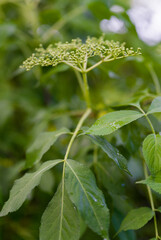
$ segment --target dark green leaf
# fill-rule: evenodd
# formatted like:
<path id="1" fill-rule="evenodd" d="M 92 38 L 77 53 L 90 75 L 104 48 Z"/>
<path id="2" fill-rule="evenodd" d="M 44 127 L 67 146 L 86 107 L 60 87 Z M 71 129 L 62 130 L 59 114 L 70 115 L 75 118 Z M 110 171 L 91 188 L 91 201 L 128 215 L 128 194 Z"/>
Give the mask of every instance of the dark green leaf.
<path id="1" fill-rule="evenodd" d="M 64 134 L 69 133 L 69 130 L 65 128 L 61 128 L 60 130 L 52 132 L 46 132 L 40 133 L 32 144 L 28 149 L 26 155 L 27 158 L 26 163 L 26 167 L 31 167 L 34 163 L 38 163 L 41 159 L 44 154 L 48 151 L 50 147 L 54 144 L 58 137 Z"/>
<path id="2" fill-rule="evenodd" d="M 40 240 L 68 240 L 66 239 L 74 240 L 78 240 L 79 238 L 80 233 L 79 226 L 79 216 L 72 202 L 71 202 L 65 189 L 64 183 L 62 183 L 58 188 L 57 192 L 56 193 L 50 202 L 48 206 L 43 214 L 41 222 L 40 233 Z"/>
<path id="3" fill-rule="evenodd" d="M 128 170 L 127 165 L 127 161 L 125 157 L 121 154 L 120 154 L 119 150 L 110 144 L 106 139 L 102 137 L 89 135 L 89 136 L 93 142 L 99 146 L 108 156 L 109 158 L 113 159 L 120 169 L 125 171 L 126 172 L 130 174 L 130 172 Z"/>
<path id="4" fill-rule="evenodd" d="M 127 215 L 122 222 L 119 230 L 118 233 L 122 231 L 132 230 L 136 230 L 139 229 L 145 225 L 154 215 L 154 213 L 150 208 L 146 207 L 140 207 L 142 208 L 135 209 L 130 211 Z"/>
<path id="5" fill-rule="evenodd" d="M 145 139 L 143 143 L 143 153 L 144 157 L 149 169 L 150 170 L 152 174 L 154 174 L 159 171 L 161 170 L 161 136 L 159 134 L 155 135 L 156 134 L 149 134 Z"/>
<path id="6" fill-rule="evenodd" d="M 12 188 L 10 192 L 10 195 L 8 200 L 4 205 L 0 213 L 0 216 L 4 216 L 8 214 L 9 212 L 13 212 L 20 208 L 28 196 L 32 189 L 34 189 L 39 183 L 41 179 L 42 174 L 53 167 L 57 164 L 63 161 L 61 160 L 51 160 L 44 163 L 40 166 L 38 170 L 32 173 L 28 173 L 26 174 L 21 178 L 15 181 L 15 183 Z"/>
<path id="7" fill-rule="evenodd" d="M 86 133 L 88 134 L 97 135 L 107 135 L 115 131 L 125 125 L 143 116 L 143 114 L 136 111 L 130 110 L 123 110 L 119 111 L 111 112 L 98 119 L 87 131 Z"/>
<path id="8" fill-rule="evenodd" d="M 84 166 L 84 165 L 72 160 L 68 160 L 66 165 L 65 174 L 65 181 L 67 190 L 71 199 L 74 203 L 78 209 L 81 214 L 82 217 L 86 223 L 92 230 L 100 235 L 105 238 L 108 239 L 109 218 L 109 211 L 106 205 L 104 197 L 102 193 L 98 188 L 93 174 L 88 167 Z"/>

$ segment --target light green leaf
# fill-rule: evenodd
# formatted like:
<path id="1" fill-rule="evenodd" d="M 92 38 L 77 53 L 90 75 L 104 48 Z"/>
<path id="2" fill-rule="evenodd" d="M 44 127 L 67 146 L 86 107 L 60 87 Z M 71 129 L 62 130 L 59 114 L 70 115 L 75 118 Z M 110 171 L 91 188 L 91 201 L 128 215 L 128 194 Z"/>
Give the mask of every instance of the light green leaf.
<path id="1" fill-rule="evenodd" d="M 125 125 L 143 116 L 143 114 L 139 112 L 131 110 L 121 110 L 119 111 L 111 112 L 105 115 L 100 118 L 87 130 L 86 134 L 99 135 L 107 135 L 115 131 Z"/>
<path id="2" fill-rule="evenodd" d="M 43 214 L 41 222 L 40 233 L 40 240 L 68 240 L 66 239 L 74 240 L 78 240 L 80 235 L 79 222 L 79 216 L 73 204 L 69 198 L 67 193 L 65 189 L 64 183 L 63 183 L 61 184 L 60 184 L 56 193 L 50 202 L 48 206 Z"/>
<path id="3" fill-rule="evenodd" d="M 132 230 L 136 230 L 139 229 L 145 225 L 154 215 L 154 213 L 150 208 L 146 207 L 142 207 L 140 208 L 131 210 L 127 215 L 122 222 L 119 230 L 118 233 L 122 231 Z"/>
<path id="4" fill-rule="evenodd" d="M 158 97 L 154 99 L 151 104 L 148 110 L 147 114 L 148 114 L 154 113 L 161 112 L 161 97 Z"/>
<path id="5" fill-rule="evenodd" d="M 159 134 L 155 135 L 156 134 L 149 134 L 145 139 L 143 143 L 143 153 L 144 157 L 149 169 L 150 170 L 152 174 L 154 174 L 159 171 L 161 170 L 161 136 Z"/>
<path id="6" fill-rule="evenodd" d="M 51 160 L 42 164 L 38 170 L 32 173 L 27 173 L 21 178 L 15 181 L 15 183 L 12 188 L 10 192 L 10 195 L 8 200 L 4 205 L 0 213 L 0 216 L 4 216 L 8 214 L 9 212 L 13 212 L 20 208 L 28 196 L 32 189 L 34 189 L 39 183 L 41 179 L 42 174 L 53 167 L 57 164 L 63 161 L 61 160 Z"/>
<path id="7" fill-rule="evenodd" d="M 69 133 L 69 130 L 65 128 L 61 128 L 60 130 L 52 132 L 43 132 L 39 134 L 35 140 L 28 149 L 26 155 L 27 160 L 26 161 L 26 167 L 33 167 L 31 166 L 35 163 L 38 163 L 41 159 L 44 154 L 48 151 L 50 147 L 54 144 L 58 137 L 64 134 Z"/>
<path id="8" fill-rule="evenodd" d="M 146 184 L 153 190 L 159 193 L 160 195 L 161 193 L 161 172 L 159 172 L 153 176 L 149 176 L 147 179 L 137 182 L 139 183 Z"/>
<path id="9" fill-rule="evenodd" d="M 110 144 L 106 139 L 102 137 L 89 135 L 89 136 L 93 142 L 99 146 L 108 156 L 110 158 L 115 161 L 115 162 L 121 170 L 123 170 L 129 174 L 131 173 L 128 170 L 127 165 L 127 161 L 125 157 L 121 154 L 120 154 L 119 150 Z"/>
<path id="10" fill-rule="evenodd" d="M 86 223 L 92 230 L 100 235 L 105 238 L 108 239 L 109 218 L 109 211 L 106 205 L 104 197 L 102 193 L 98 188 L 93 174 L 89 168 L 85 166 L 84 165 L 72 160 L 68 160 L 66 164 L 65 175 L 65 180 L 66 188 L 71 199 L 78 209 L 82 217 Z"/>

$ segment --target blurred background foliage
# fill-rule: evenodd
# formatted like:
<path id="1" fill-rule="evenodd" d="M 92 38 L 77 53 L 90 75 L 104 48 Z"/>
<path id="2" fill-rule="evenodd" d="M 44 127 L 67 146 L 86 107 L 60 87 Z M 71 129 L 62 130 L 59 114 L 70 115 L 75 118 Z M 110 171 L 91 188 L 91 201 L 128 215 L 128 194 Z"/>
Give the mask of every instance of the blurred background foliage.
<path id="1" fill-rule="evenodd" d="M 133 7 L 133 3 L 129 0 L 50 0 L 0 0 L 0 207 L 8 197 L 9 190 L 14 180 L 24 174 L 25 154 L 27 148 L 41 131 L 52 131 L 64 127 L 73 130 L 85 106 L 74 72 L 66 66 L 60 65 L 54 68 L 35 68 L 27 73 L 19 67 L 41 42 L 44 46 L 59 41 L 65 42 L 78 37 L 85 41 L 87 36 L 99 37 L 104 33 L 106 39 L 126 42 L 128 46 L 141 47 L 143 55 L 103 64 L 88 75 L 92 101 L 96 112 L 94 117 L 98 117 L 105 113 L 112 106 L 127 103 L 137 92 L 148 97 L 144 104 L 145 109 L 151 95 L 160 94 L 161 75 L 160 71 L 161 63 L 161 47 L 160 40 L 152 41 L 144 40 L 131 20 L 129 12 Z M 111 210 L 111 237 L 118 230 L 121 220 L 130 209 L 142 206 L 149 205 L 146 191 L 143 186 L 136 186 L 134 181 L 143 178 L 142 167 L 139 155 L 141 143 L 146 135 L 150 131 L 146 123 L 142 119 L 137 122 L 125 127 L 118 132 L 111 135 L 108 139 L 119 148 L 129 161 L 129 167 L 133 175 L 131 178 L 124 176 L 98 148 L 100 162 L 97 167 L 92 165 L 94 148 L 88 137 L 81 137 L 75 142 L 71 153 L 72 157 L 91 166 L 96 176 L 98 184 L 104 191 L 107 203 Z M 61 176 L 61 168 L 57 167 L 43 177 L 40 185 L 28 198 L 26 202 L 19 211 L 8 216 L 0 219 L 0 240 L 27 240 L 38 239 L 38 230 L 42 213 L 56 189 Z M 114 239 L 127 240 L 146 240 L 153 236 L 153 223 L 149 222 L 149 226 L 135 232 L 131 231 L 121 233 Z M 44 156 L 42 160 L 63 158 L 70 136 L 63 136 Z M 101 239 L 82 223 L 82 240 L 91 239 Z M 157 120 L 154 116 L 152 120 L 157 131 L 161 131 L 161 118 L 159 114 Z M 160 196 L 155 195 L 156 203 L 159 207 Z M 135 8 L 140 4 L 137 0 Z M 87 124 L 93 123 L 93 118 Z"/>

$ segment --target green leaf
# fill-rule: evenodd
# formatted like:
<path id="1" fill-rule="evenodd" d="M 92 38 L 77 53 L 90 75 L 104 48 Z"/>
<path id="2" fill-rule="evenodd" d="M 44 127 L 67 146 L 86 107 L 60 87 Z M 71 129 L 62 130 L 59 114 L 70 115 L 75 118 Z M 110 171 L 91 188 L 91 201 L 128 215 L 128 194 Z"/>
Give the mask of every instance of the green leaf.
<path id="1" fill-rule="evenodd" d="M 61 183 L 58 188 L 58 189 L 56 193 L 50 202 L 42 216 L 40 231 L 40 240 L 68 240 L 66 239 L 74 240 L 78 240 L 79 238 L 80 233 L 79 224 L 79 216 L 73 204 L 69 198 L 67 193 L 65 189 L 64 183 Z"/>
<path id="2" fill-rule="evenodd" d="M 34 189 L 39 183 L 41 179 L 42 174 L 53 167 L 57 164 L 63 161 L 61 160 L 51 160 L 42 164 L 38 170 L 32 173 L 28 173 L 26 174 L 21 178 L 15 181 L 15 183 L 12 188 L 10 192 L 10 195 L 8 200 L 4 205 L 0 213 L 0 216 L 4 216 L 8 214 L 9 212 L 13 212 L 20 208 L 28 196 L 32 189 Z"/>
<path id="3" fill-rule="evenodd" d="M 100 235 L 105 238 L 108 239 L 109 218 L 109 211 L 106 205 L 104 197 L 102 193 L 98 188 L 93 174 L 89 168 L 85 166 L 84 165 L 72 160 L 68 160 L 66 164 L 65 173 L 65 180 L 66 188 L 71 199 L 78 209 L 82 217 L 86 223 L 92 230 Z"/>
<path id="4" fill-rule="evenodd" d="M 151 104 L 148 110 L 147 114 L 148 114 L 154 113 L 161 112 L 161 97 L 158 97 L 154 99 Z"/>
<path id="5" fill-rule="evenodd" d="M 50 147 L 54 144 L 58 137 L 64 134 L 69 133 L 69 130 L 65 128 L 61 128 L 60 130 L 52 132 L 46 132 L 40 133 L 32 144 L 28 149 L 26 155 L 27 158 L 26 163 L 26 167 L 33 167 L 31 166 L 35 163 L 38 163 L 41 159 L 44 154 L 48 151 Z"/>
<path id="6" fill-rule="evenodd" d="M 39 188 L 43 191 L 50 194 L 52 193 L 55 182 L 54 175 L 53 177 L 52 171 L 48 170 L 50 171 L 45 172 L 42 177 L 39 185 Z"/>
<path id="7" fill-rule="evenodd" d="M 131 173 L 128 170 L 127 165 L 127 161 L 125 157 L 121 154 L 120 154 L 119 150 L 110 144 L 106 139 L 102 137 L 89 135 L 89 136 L 94 143 L 100 147 L 101 147 L 101 148 L 108 156 L 110 158 L 116 163 L 121 170 L 123 170 L 129 174 Z"/>
<path id="8" fill-rule="evenodd" d="M 161 212 L 161 208 L 160 206 L 157 210 L 160 212 Z"/>
<path id="9" fill-rule="evenodd" d="M 148 185 L 151 189 L 159 193 L 160 195 L 161 193 L 161 172 L 159 172 L 153 176 L 149 176 L 147 179 L 137 182 L 140 183 Z"/>
<path id="10" fill-rule="evenodd" d="M 119 170 L 120 169 L 116 169 L 113 165 L 113 163 L 111 160 L 107 159 L 107 161 L 97 161 L 93 164 L 95 164 L 95 173 L 97 177 L 98 182 L 102 184 L 107 190 L 113 194 L 117 195 L 121 195 L 124 194 L 124 186 L 125 182 L 122 175 Z"/>
<path id="11" fill-rule="evenodd" d="M 123 126 L 143 116 L 143 114 L 136 111 L 130 110 L 121 110 L 119 111 L 111 112 L 105 115 L 100 118 L 87 130 L 86 134 L 99 135 L 106 135 L 110 134 Z"/>
<path id="12" fill-rule="evenodd" d="M 142 207 L 140 208 L 131 210 L 124 219 L 121 224 L 119 231 L 118 230 L 117 234 L 122 231 L 133 230 L 135 230 L 139 229 L 145 225 L 154 215 L 154 213 L 150 208 L 146 207 Z"/>
<path id="13" fill-rule="evenodd" d="M 149 134 L 145 139 L 143 143 L 143 153 L 144 157 L 149 169 L 150 170 L 152 174 L 154 174 L 159 171 L 161 170 L 161 136 L 159 134 L 155 135 L 156 134 Z"/>

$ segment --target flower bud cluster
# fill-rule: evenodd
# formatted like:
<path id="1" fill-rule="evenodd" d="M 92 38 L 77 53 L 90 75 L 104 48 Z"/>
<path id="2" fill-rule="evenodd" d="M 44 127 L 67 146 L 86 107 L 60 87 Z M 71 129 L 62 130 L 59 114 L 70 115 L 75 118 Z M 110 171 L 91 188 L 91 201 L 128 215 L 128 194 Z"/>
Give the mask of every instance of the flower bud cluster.
<path id="1" fill-rule="evenodd" d="M 139 48 L 136 52 L 131 48 L 125 48 L 125 43 L 120 44 L 117 40 L 117 42 L 105 40 L 103 36 L 99 38 L 91 37 L 87 38 L 84 44 L 80 38 L 74 39 L 70 42 L 61 43 L 61 42 L 56 43 L 55 46 L 49 45 L 45 50 L 40 44 L 40 47 L 36 49 L 36 52 L 32 54 L 33 55 L 23 62 L 22 68 L 26 68 L 26 70 L 30 70 L 33 67 L 38 65 L 43 66 L 55 66 L 61 63 L 65 63 L 71 66 L 80 68 L 78 69 L 83 69 L 83 64 L 90 58 L 96 56 L 100 57 L 100 60 L 106 61 L 107 58 L 116 59 L 122 57 L 126 57 L 141 54 Z"/>

